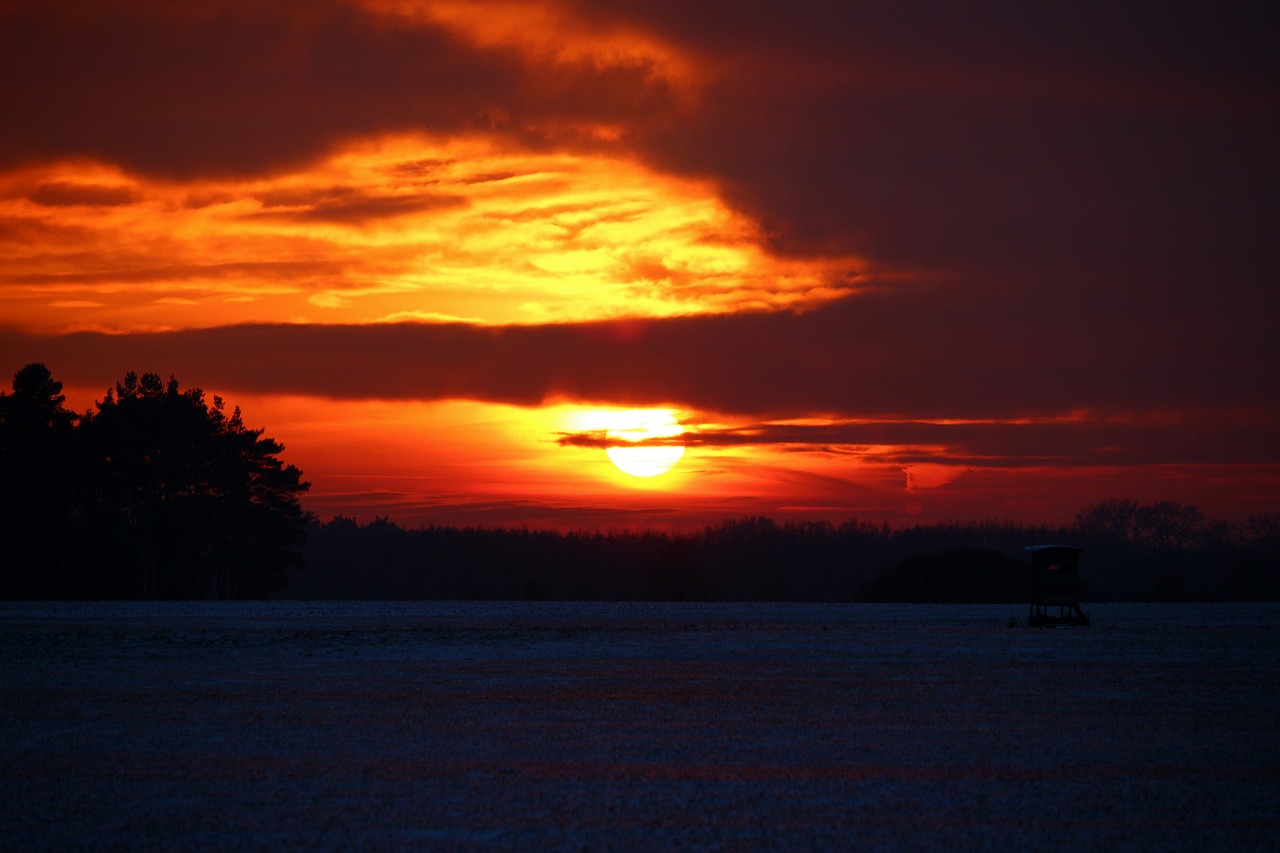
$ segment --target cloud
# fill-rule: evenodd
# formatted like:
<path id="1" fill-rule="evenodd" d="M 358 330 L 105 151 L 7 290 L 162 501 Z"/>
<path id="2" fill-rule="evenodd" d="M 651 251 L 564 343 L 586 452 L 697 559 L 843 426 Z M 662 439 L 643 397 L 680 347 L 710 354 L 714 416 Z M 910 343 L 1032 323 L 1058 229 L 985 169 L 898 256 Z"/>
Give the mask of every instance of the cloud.
<path id="1" fill-rule="evenodd" d="M 349 300 L 326 320 L 363 323 L 386 317 L 438 316 L 475 317 L 489 323 L 587 319 L 622 315 L 670 315 L 811 304 L 835 298 L 870 282 L 858 258 L 778 259 L 763 252 L 755 224 L 724 207 L 708 181 L 674 180 L 624 158 L 534 152 L 504 148 L 484 136 L 453 137 L 391 136 L 355 142 L 307 168 L 256 180 L 190 180 L 130 179 L 115 167 L 64 161 L 0 176 L 0 281 L 12 301 L 8 321 L 34 330 L 131 329 L 191 325 L 194 316 L 165 316 L 152 301 L 144 311 L 129 295 L 139 289 L 201 290 L 210 308 L 197 322 L 212 325 L 308 317 L 317 290 Z M 82 187 L 128 181 L 137 198 L 130 205 L 46 207 L 27 198 L 34 186 Z M 94 298 L 112 307 L 95 315 L 52 316 L 41 310 L 54 292 Z M 269 293 L 278 297 L 228 311 L 227 299 Z M 523 308 L 542 305 L 540 315 Z"/>
<path id="2" fill-rule="evenodd" d="M 1174 462 L 1192 464 L 1280 464 L 1280 448 L 1273 439 L 1280 422 L 1280 410 L 1273 409 L 1261 416 L 1257 413 L 1192 412 L 1173 420 L 1156 415 L 1116 418 L 1100 413 L 1053 420 L 952 422 L 887 420 L 816 423 L 757 423 L 727 428 L 690 427 L 683 435 L 627 442 L 600 431 L 562 433 L 556 441 L 565 446 L 602 448 L 621 445 L 679 445 L 688 448 L 769 448 L 854 456 L 866 462 L 914 468 L 917 483 L 945 480 L 936 467 L 985 468 L 1033 467 L 1078 468 L 1122 464 L 1158 464 Z"/>
<path id="3" fill-rule="evenodd" d="M 71 157 L 99 158 L 145 174 L 170 176 L 266 174 L 318 158 L 344 139 L 390 131 L 458 132 L 486 128 L 534 139 L 587 137 L 592 126 L 623 123 L 635 111 L 663 110 L 674 101 L 670 84 L 643 67 L 573 63 L 476 47 L 439 23 L 388 16 L 335 0 L 243 4 L 210 0 L 196 4 L 82 3 L 69 0 L 6 3 L 0 9 L 0 51 L 6 72 L 0 76 L 0 111 L 11 118 L 0 130 L 0 164 L 9 165 Z"/>
<path id="4" fill-rule="evenodd" d="M 81 261 L 99 261 L 83 265 L 96 268 L 86 272 L 0 274 L 0 284 L 59 285 L 94 284 L 99 283 L 144 285 L 201 280 L 220 280 L 231 279 L 250 280 L 262 286 L 278 280 L 296 281 L 300 279 L 337 275 L 348 266 L 341 261 L 321 260 L 294 261 L 290 260 L 173 264 L 157 266 L 143 266 L 119 265 L 123 258 L 104 253 L 100 256 L 80 257 Z"/>
<path id="5" fill-rule="evenodd" d="M 868 257 L 880 267 L 925 274 L 976 297 L 952 320 L 963 325 L 993 303 L 1036 292 L 1042 315 L 1125 316 L 1139 347 L 1161 345 L 1144 330 L 1195 318 L 1201 335 L 1225 341 L 1244 334 L 1263 347 L 1268 334 L 1255 324 L 1257 313 L 1280 315 L 1280 292 L 1269 284 L 1280 261 L 1270 222 L 1280 196 L 1280 163 L 1273 155 L 1280 124 L 1275 94 L 1280 58 L 1261 34 L 1271 29 L 1262 7 L 1174 2 L 1159 7 L 1099 2 L 1048 4 L 806 1 L 782 16 L 771 2 L 576 2 L 579 14 L 596 22 L 639 20 L 717 69 L 693 114 L 679 123 L 653 122 L 638 129 L 633 145 L 656 166 L 675 173 L 715 174 L 731 204 L 761 222 L 774 250 L 804 255 L 838 250 Z"/>
<path id="6" fill-rule="evenodd" d="M 850 298 L 804 313 L 745 314 L 533 326 L 480 326 L 464 324 L 304 325 L 244 325 L 153 334 L 37 336 L 11 331 L 0 334 L 0 357 L 15 365 L 42 359 L 64 381 L 101 385 L 128 369 L 175 372 L 187 382 L 252 391 L 308 394 L 341 398 L 430 399 L 462 398 L 531 405 L 558 398 L 635 405 L 671 404 L 762 419 L 820 416 L 909 420 L 1010 419 L 1083 411 L 1128 412 L 1168 409 L 1238 410 L 1273 406 L 1280 393 L 1271 361 L 1256 359 L 1247 338 L 1234 348 L 1219 341 L 1189 338 L 1167 348 L 1132 347 L 1121 329 L 1079 327 L 1071 317 L 1037 324 L 995 311 L 980 325 L 950 323 L 947 311 L 914 312 L 911 301 L 874 293 Z"/>
<path id="7" fill-rule="evenodd" d="M 264 208 L 251 216 L 302 222 L 321 222 L 358 225 L 369 221 L 430 211 L 465 206 L 467 200 L 457 195 L 414 192 L 394 194 L 377 194 L 350 187 L 332 187 L 323 189 L 283 190 L 265 193 L 258 197 Z"/>
<path id="8" fill-rule="evenodd" d="M 41 185 L 28 197 L 37 204 L 48 206 L 69 206 L 78 205 L 102 207 L 111 207 L 131 204 L 139 200 L 140 196 L 132 187 L 107 186 L 61 182 L 49 182 Z"/>

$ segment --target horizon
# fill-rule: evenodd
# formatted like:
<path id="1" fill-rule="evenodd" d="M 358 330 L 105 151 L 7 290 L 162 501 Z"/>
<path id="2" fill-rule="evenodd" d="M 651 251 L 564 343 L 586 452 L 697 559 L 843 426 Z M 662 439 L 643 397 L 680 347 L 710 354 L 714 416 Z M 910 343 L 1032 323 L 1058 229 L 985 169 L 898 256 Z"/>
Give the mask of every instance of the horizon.
<path id="1" fill-rule="evenodd" d="M 41 361 L 64 386 L 68 410 L 84 412 L 129 371 L 160 373 L 241 408 L 313 485 L 301 505 L 319 517 L 387 518 L 401 525 L 690 530 L 736 518 L 910 525 L 990 521 L 1065 527 L 1082 507 L 1113 498 L 1176 502 L 1229 522 L 1280 509 L 1280 354 L 1273 213 L 1280 195 L 1278 70 L 1261 10 L 1166 3 L 1158 16 L 1099 2 L 1048 7 L 803 3 L 780 21 L 770 4 L 588 3 L 571 0 L 514 0 L 498 10 L 470 0 L 346 0 L 106 9 L 21 0 L 0 7 L 0 103 L 14 120 L 0 132 L 0 371 Z"/>

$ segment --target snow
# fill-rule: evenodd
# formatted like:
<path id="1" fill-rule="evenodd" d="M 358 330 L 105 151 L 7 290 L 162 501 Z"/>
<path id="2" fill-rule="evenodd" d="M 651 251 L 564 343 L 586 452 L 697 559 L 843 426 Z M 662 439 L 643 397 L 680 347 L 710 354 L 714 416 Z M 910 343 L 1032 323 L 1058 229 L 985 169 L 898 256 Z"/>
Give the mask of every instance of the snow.
<path id="1" fill-rule="evenodd" d="M 689 849 L 974 848 L 1264 850 L 1280 845 L 1280 605 L 1093 605 L 1090 628 L 1028 628 L 1025 608 L 1008 606 L 390 602 L 154 603 L 0 603 L 0 810 L 5 848 L 256 849 Z"/>

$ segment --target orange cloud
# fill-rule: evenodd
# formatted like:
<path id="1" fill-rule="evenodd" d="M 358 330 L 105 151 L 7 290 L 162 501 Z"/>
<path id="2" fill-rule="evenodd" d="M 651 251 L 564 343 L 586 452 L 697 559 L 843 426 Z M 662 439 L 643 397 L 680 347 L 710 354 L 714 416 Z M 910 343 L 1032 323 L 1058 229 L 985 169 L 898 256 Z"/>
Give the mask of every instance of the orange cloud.
<path id="1" fill-rule="evenodd" d="M 33 330 L 98 329 L 120 331 L 270 321 L 350 322 L 458 318 L 491 324 L 572 321 L 621 316 L 661 316 L 811 306 L 848 293 L 862 264 L 855 258 L 779 259 L 768 253 L 754 223 L 724 204 L 711 183 L 667 176 L 616 156 L 527 151 L 487 136 L 442 139 L 405 135 L 355 143 L 306 169 L 256 179 L 168 181 L 134 175 L 103 164 L 67 161 L 0 176 L 0 251 L 5 259 L 0 288 L 8 322 Z"/>
<path id="2" fill-rule="evenodd" d="M 570 4 L 553 0 L 356 0 L 357 5 L 399 20 L 442 27 L 476 47 L 489 50 L 515 50 L 530 62 L 589 66 L 598 70 L 614 67 L 643 68 L 651 79 L 673 84 L 690 95 L 706 74 L 695 57 L 640 25 L 621 21 L 593 22 L 578 14 Z"/>

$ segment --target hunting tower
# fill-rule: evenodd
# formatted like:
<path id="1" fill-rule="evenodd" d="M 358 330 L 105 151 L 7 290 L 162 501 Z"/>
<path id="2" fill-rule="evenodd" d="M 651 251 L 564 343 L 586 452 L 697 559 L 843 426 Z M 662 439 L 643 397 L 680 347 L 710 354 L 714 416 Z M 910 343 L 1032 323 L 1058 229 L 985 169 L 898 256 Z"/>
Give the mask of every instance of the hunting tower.
<path id="1" fill-rule="evenodd" d="M 1088 625 L 1088 620 L 1080 607 L 1079 556 L 1085 549 L 1071 546 L 1045 545 L 1026 546 L 1031 556 L 1031 602 L 1029 625 Z"/>

